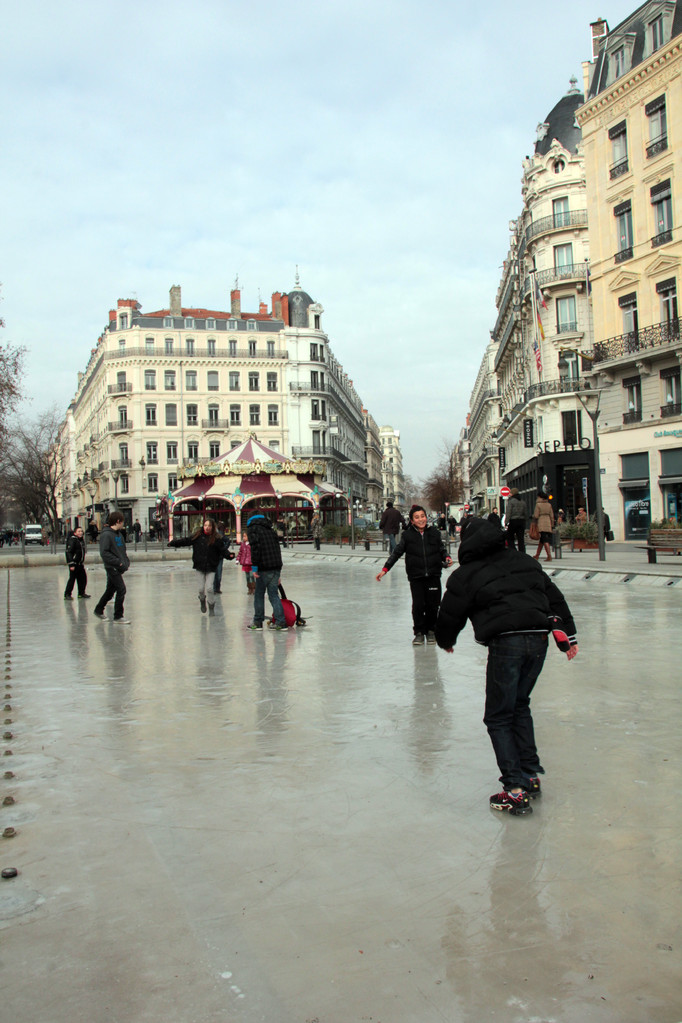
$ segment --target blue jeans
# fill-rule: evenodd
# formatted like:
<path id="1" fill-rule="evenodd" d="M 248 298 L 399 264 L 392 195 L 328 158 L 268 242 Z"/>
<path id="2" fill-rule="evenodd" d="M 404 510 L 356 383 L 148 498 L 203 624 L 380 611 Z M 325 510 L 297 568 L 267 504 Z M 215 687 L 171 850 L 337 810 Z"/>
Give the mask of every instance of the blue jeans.
<path id="1" fill-rule="evenodd" d="M 114 619 L 119 619 L 123 617 L 124 611 L 124 599 L 126 592 L 126 587 L 122 575 L 118 570 L 111 568 L 106 568 L 106 573 L 107 585 L 105 591 L 98 601 L 95 610 L 98 614 L 103 613 L 105 607 L 111 598 L 115 596 L 114 611 Z"/>
<path id="2" fill-rule="evenodd" d="M 486 696 L 484 721 L 490 737 L 501 774 L 500 780 L 506 790 L 516 787 L 524 787 L 529 777 L 544 773 L 540 763 L 535 742 L 533 722 L 530 710 L 530 695 L 543 667 L 548 645 L 547 636 L 539 633 L 517 633 L 497 637 L 489 642 L 486 681 Z"/>
<path id="3" fill-rule="evenodd" d="M 388 542 L 388 550 L 389 554 L 393 552 L 397 544 L 397 534 L 383 534 L 384 540 Z"/>
<path id="4" fill-rule="evenodd" d="M 213 584 L 213 589 L 215 593 L 221 589 L 221 585 L 223 568 L 223 560 L 225 559 L 221 558 L 218 563 L 217 567 L 215 571 L 215 576 Z"/>
<path id="5" fill-rule="evenodd" d="M 254 604 L 254 623 L 258 624 L 263 622 L 265 617 L 265 610 L 264 599 L 266 591 L 272 607 L 276 624 L 285 626 L 286 622 L 278 590 L 278 584 L 280 576 L 280 569 L 260 571 L 255 581 Z"/>

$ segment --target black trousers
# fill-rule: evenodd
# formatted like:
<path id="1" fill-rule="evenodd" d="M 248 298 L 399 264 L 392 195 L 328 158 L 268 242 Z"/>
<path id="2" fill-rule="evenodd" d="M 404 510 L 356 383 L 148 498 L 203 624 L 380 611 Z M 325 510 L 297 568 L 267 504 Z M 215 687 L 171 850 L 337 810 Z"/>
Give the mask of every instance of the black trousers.
<path id="1" fill-rule="evenodd" d="M 412 611 L 414 634 L 417 635 L 435 631 L 436 621 L 441 599 L 441 582 L 440 577 L 432 577 L 428 576 L 410 580 L 410 585 L 412 596 Z"/>
<path id="2" fill-rule="evenodd" d="M 508 547 L 513 548 L 516 546 L 521 553 L 525 553 L 525 520 L 521 519 L 511 519 L 507 528 L 507 535 Z"/>
<path id="3" fill-rule="evenodd" d="M 86 592 L 87 580 L 87 573 L 82 563 L 76 565 L 73 571 L 69 568 L 69 576 L 65 590 L 65 596 L 70 596 L 77 582 L 78 587 L 78 593 L 81 597 Z"/>
<path id="4" fill-rule="evenodd" d="M 124 611 L 124 599 L 126 592 L 126 587 L 121 573 L 117 569 L 106 568 L 107 582 L 107 586 L 105 591 L 98 601 L 95 610 L 98 613 L 103 612 L 106 605 L 113 596 L 115 596 L 114 611 L 114 619 L 122 618 Z"/>

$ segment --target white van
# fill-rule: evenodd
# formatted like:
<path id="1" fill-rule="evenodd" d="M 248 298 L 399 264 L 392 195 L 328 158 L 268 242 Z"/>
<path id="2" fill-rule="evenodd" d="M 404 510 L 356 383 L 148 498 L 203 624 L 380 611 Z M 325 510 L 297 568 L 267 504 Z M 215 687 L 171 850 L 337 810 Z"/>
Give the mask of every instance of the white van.
<path id="1" fill-rule="evenodd" d="M 38 524 L 26 524 L 24 527 L 24 538 L 25 544 L 36 543 L 40 545 L 44 545 L 43 531 L 42 526 Z"/>

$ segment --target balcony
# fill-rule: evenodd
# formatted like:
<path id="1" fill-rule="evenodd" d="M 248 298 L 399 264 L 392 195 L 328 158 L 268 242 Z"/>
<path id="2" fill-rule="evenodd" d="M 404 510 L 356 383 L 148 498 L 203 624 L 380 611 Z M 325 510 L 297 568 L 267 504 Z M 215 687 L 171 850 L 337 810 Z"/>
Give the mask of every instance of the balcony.
<path id="1" fill-rule="evenodd" d="M 177 350 L 172 351 L 156 348 L 152 351 L 141 347 L 136 348 L 116 349 L 105 354 L 105 359 L 112 360 L 143 356 L 152 359 L 172 359 L 176 360 L 209 358 L 214 359 L 254 359 L 254 353 L 248 349 L 240 348 L 232 350 L 224 349 L 195 348 L 193 352 Z M 259 351 L 255 354 L 257 358 L 268 359 L 288 359 L 288 352 L 276 349 L 269 351 Z"/>
<path id="2" fill-rule="evenodd" d="M 642 421 L 642 409 L 633 409 L 623 414 L 623 424 L 627 425 L 640 422 Z"/>
<path id="3" fill-rule="evenodd" d="M 230 426 L 230 422 L 229 419 L 202 419 L 201 422 L 202 429 L 207 430 L 228 430 Z"/>
<path id="4" fill-rule="evenodd" d="M 633 258 L 633 246 L 627 246 L 618 251 L 614 256 L 614 261 L 617 265 L 629 259 Z"/>
<path id="5" fill-rule="evenodd" d="M 556 266 L 545 270 L 537 271 L 534 275 L 539 287 L 543 287 L 557 283 L 564 283 L 572 281 L 576 281 L 585 282 L 587 271 L 589 267 L 589 260 L 578 264 L 569 264 L 562 266 Z M 531 287 L 531 276 L 527 276 L 524 281 L 524 298 L 530 293 Z"/>
<path id="6" fill-rule="evenodd" d="M 626 333 L 595 344 L 594 351 L 594 364 L 600 363 L 623 356 L 635 354 L 641 351 L 680 342 L 680 321 L 678 317 L 640 330 Z"/>
<path id="7" fill-rule="evenodd" d="M 130 393 L 132 392 L 132 383 L 118 383 L 116 384 L 108 385 L 107 391 L 109 395 L 113 394 Z"/>
<path id="8" fill-rule="evenodd" d="M 578 227 L 587 227 L 587 210 L 580 210 L 561 213 L 557 213 L 534 222 L 529 226 L 526 232 L 526 243 L 539 235 L 547 234 L 555 231 L 568 229 Z"/>
<path id="9" fill-rule="evenodd" d="M 668 149 L 668 144 L 667 133 L 666 133 L 651 141 L 646 148 L 646 155 L 647 159 L 652 158 L 664 151 Z"/>
<path id="10" fill-rule="evenodd" d="M 132 469 L 132 461 L 127 458 L 123 459 L 111 460 L 111 468 L 120 470 L 125 469 Z"/>
<path id="11" fill-rule="evenodd" d="M 333 457 L 332 452 L 325 450 L 321 450 L 315 447 L 293 446 L 292 449 L 292 457 L 297 458 L 324 458 Z"/>
<path id="12" fill-rule="evenodd" d="M 653 237 L 651 240 L 651 244 L 652 248 L 655 248 L 672 241 L 672 230 L 666 230 Z"/>
<path id="13" fill-rule="evenodd" d="M 627 157 L 611 166 L 609 173 L 610 179 L 612 180 L 616 179 L 629 171 L 629 163 Z"/>
<path id="14" fill-rule="evenodd" d="M 661 407 L 660 414 L 662 418 L 667 418 L 682 415 L 682 404 L 678 402 L 676 403 L 669 403 Z"/>
<path id="15" fill-rule="evenodd" d="M 111 433 L 128 432 L 133 430 L 133 424 L 132 420 L 126 419 L 115 422 L 109 422 L 107 426 L 107 431 Z"/>

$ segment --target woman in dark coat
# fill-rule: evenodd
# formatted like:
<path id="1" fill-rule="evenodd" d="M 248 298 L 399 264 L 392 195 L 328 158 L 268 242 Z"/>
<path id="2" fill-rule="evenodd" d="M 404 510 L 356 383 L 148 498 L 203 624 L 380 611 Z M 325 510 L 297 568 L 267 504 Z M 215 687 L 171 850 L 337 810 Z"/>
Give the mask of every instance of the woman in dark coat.
<path id="1" fill-rule="evenodd" d="M 229 540 L 223 540 L 218 533 L 214 520 L 207 518 L 199 529 L 189 538 L 170 541 L 169 546 L 178 548 L 192 546 L 193 569 L 199 574 L 200 581 L 198 598 L 200 603 L 201 612 L 206 613 L 208 603 L 209 616 L 215 616 L 215 596 L 213 588 L 215 574 L 219 561 L 224 557 L 231 559 L 235 556 L 226 552 L 229 545 Z"/>
<path id="2" fill-rule="evenodd" d="M 425 642 L 435 644 L 435 627 L 441 596 L 441 574 L 443 566 L 450 566 L 452 561 L 445 548 L 441 534 L 437 527 L 428 525 L 426 512 L 423 507 L 414 505 L 409 512 L 409 524 L 403 532 L 399 542 L 376 578 L 379 582 L 404 553 L 406 570 L 412 591 L 413 645 L 418 646 Z"/>

